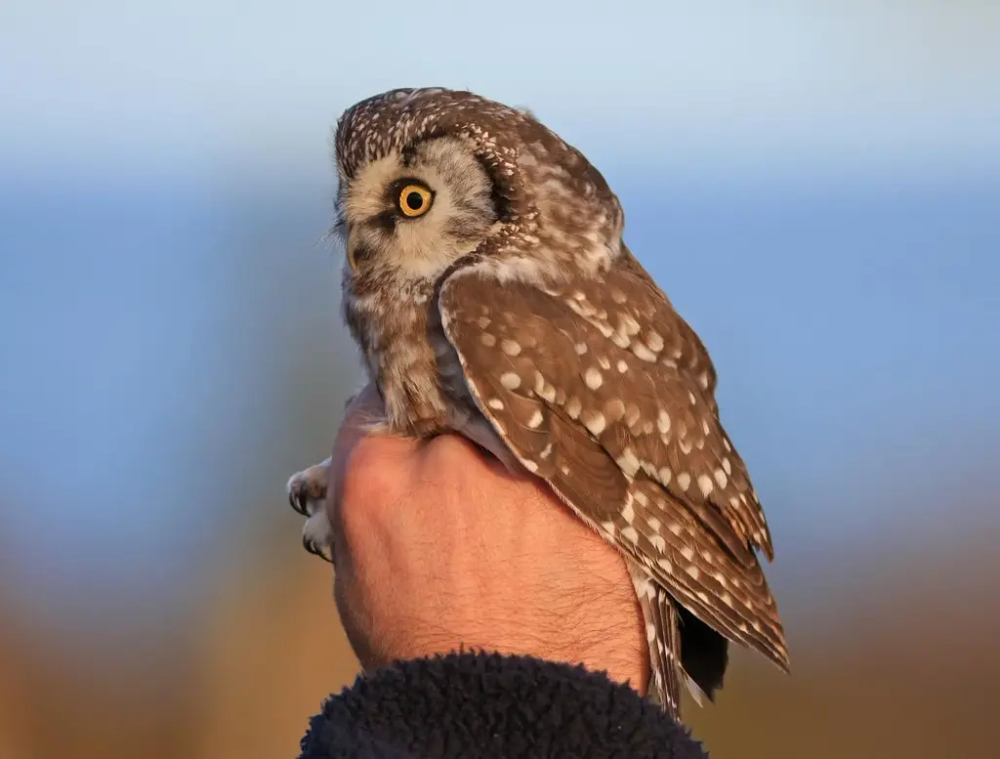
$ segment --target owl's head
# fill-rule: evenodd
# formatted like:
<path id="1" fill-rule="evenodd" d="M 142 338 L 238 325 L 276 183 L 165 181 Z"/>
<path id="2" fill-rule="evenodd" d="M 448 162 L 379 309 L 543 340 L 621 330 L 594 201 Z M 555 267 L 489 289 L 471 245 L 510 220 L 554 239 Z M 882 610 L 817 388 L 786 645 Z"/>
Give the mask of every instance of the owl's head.
<path id="1" fill-rule="evenodd" d="M 346 248 L 344 282 L 347 295 L 427 292 L 456 261 L 471 254 L 494 255 L 500 250 L 529 256 L 542 249 L 555 272 L 569 263 L 558 259 L 586 257 L 587 248 L 619 245 L 623 217 L 620 205 L 600 173 L 579 153 L 526 112 L 462 91 L 432 88 L 394 90 L 363 101 L 348 109 L 338 122 L 335 137 L 336 161 L 339 177 L 335 231 Z"/>

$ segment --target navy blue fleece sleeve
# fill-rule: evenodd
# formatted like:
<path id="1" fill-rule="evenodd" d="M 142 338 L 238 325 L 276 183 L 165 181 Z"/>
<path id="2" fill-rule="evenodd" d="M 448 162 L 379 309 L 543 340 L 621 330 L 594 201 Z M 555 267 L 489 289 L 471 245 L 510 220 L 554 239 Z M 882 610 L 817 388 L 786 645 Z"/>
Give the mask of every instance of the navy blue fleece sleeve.
<path id="1" fill-rule="evenodd" d="M 359 678 L 353 686 L 326 700 L 322 713 L 314 717 L 302 744 L 301 759 L 382 757 L 388 759 L 492 759 L 565 759 L 644 758 L 706 759 L 706 754 L 685 728 L 666 717 L 661 710 L 628 686 L 614 683 L 603 674 L 532 658 L 479 653 L 463 653 L 401 662 Z"/>

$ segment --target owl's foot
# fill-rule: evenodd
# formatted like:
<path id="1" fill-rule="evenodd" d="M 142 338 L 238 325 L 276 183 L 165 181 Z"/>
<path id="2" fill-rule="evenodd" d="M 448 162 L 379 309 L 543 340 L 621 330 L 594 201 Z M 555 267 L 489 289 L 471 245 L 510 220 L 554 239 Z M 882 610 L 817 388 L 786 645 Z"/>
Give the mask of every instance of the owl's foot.
<path id="1" fill-rule="evenodd" d="M 332 459 L 328 458 L 323 461 L 293 475 L 288 481 L 286 487 L 289 503 L 294 510 L 304 516 L 309 517 L 317 510 L 323 507 L 326 497 L 328 481 L 328 471 Z"/>
<path id="2" fill-rule="evenodd" d="M 307 518 L 302 534 L 302 545 L 308 552 L 330 561 L 330 545 L 332 538 L 332 530 L 325 508 L 330 462 L 329 458 L 322 462 L 295 474 L 289 479 L 286 487 L 289 503 L 294 510 Z"/>

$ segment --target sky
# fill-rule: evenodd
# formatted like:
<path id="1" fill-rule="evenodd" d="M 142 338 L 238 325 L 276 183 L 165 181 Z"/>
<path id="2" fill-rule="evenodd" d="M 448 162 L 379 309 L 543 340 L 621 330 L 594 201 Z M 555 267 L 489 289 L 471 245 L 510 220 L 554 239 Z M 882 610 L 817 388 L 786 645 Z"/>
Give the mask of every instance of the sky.
<path id="1" fill-rule="evenodd" d="M 0 97 L 9 116 L 0 122 L 0 155 L 31 164 L 169 167 L 180 159 L 275 165 L 283 170 L 314 171 L 321 123 L 330 123 L 350 102 L 391 87 L 434 84 L 475 89 L 495 98 L 528 105 L 572 139 L 603 143 L 601 151 L 642 162 L 651 151 L 687 169 L 731 169 L 731 161 L 769 169 L 814 162 L 829 168 L 883 163 L 975 166 L 1000 159 L 1000 99 L 994 86 L 1000 65 L 1000 7 L 989 0 L 943 3 L 927 0 L 744 3 L 732 0 L 691 3 L 642 1 L 553 3 L 512 0 L 497 6 L 438 1 L 363 3 L 305 1 L 281 3 L 181 0 L 162 5 L 103 0 L 83 4 L 40 0 L 7 0 L 0 9 Z"/>
<path id="2" fill-rule="evenodd" d="M 180 1 L 164 4 L 6 0 L 0 8 L 0 472 L 0 572 L 39 592 L 38 614 L 57 606 L 96 619 L 145 593 L 190 593 L 212 552 L 227 554 L 254 529 L 239 518 L 243 509 L 281 509 L 286 475 L 323 456 L 343 393 L 356 374 L 356 358 L 336 324 L 337 257 L 321 245 L 333 194 L 328 131 L 341 111 L 359 99 L 394 86 L 460 86 L 530 109 L 599 165 L 626 208 L 626 240 L 704 338 L 717 363 L 724 420 L 754 472 L 790 577 L 807 553 L 832 556 L 846 545 L 862 553 L 888 534 L 907 547 L 996 521 L 1000 356 L 990 347 L 1000 342 L 1000 6 L 992 2 L 936 2 L 658 3 L 506 4 Z"/>

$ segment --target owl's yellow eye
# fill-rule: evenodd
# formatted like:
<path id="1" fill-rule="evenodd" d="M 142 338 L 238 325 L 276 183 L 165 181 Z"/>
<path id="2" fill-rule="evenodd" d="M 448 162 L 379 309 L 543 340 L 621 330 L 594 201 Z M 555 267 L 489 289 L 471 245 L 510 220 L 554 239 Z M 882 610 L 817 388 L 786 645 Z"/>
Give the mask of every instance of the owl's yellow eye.
<path id="1" fill-rule="evenodd" d="M 415 218 L 423 215 L 430 209 L 433 199 L 433 194 L 430 189 L 423 185 L 414 183 L 404 185 L 399 194 L 397 204 L 400 212 L 406 217 Z"/>

